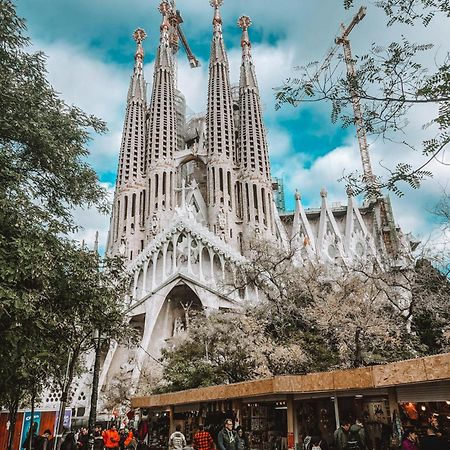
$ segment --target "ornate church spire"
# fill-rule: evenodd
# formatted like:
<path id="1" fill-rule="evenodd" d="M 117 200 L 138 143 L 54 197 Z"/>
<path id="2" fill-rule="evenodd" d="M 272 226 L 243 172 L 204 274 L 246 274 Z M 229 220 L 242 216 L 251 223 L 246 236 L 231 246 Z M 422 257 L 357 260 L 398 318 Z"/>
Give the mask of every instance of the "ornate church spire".
<path id="1" fill-rule="evenodd" d="M 173 66 L 173 54 L 170 45 L 170 38 L 169 34 L 170 26 L 169 20 L 171 12 L 170 4 L 165 0 L 160 3 L 159 10 L 162 15 L 162 22 L 160 28 L 160 40 L 154 67 L 153 84 L 152 93 L 149 110 L 149 116 L 145 162 L 148 186 L 148 213 L 157 215 L 154 220 L 161 220 L 165 212 L 174 208 L 175 175 L 174 154 L 177 148 L 176 116 L 175 101 L 175 92 Z"/>
<path id="2" fill-rule="evenodd" d="M 145 211 L 142 207 L 142 202 L 138 202 L 143 196 L 143 182 L 145 141 L 146 85 L 143 73 L 143 66 L 144 52 L 142 44 L 146 37 L 145 31 L 139 28 L 133 33 L 133 37 L 136 42 L 135 63 L 128 92 L 125 117 L 121 145 L 113 208 L 107 248 L 108 254 L 115 254 L 122 253 L 131 259 L 138 254 L 141 236 L 139 230 L 139 226 L 145 219 Z"/>
<path id="3" fill-rule="evenodd" d="M 222 22 L 219 7 L 223 2 L 223 0 L 211 0 L 210 4 L 214 7 L 213 30 L 213 35 L 209 68 L 209 81 L 207 115 L 208 151 L 209 156 L 217 155 L 222 159 L 230 159 L 233 157 L 234 143 L 234 132 L 232 99 L 230 85 L 228 60 L 225 50 L 222 32 Z"/>
<path id="4" fill-rule="evenodd" d="M 263 123 L 260 99 L 256 76 L 251 54 L 251 44 L 249 39 L 248 30 L 251 24 L 250 17 L 243 16 L 237 21 L 242 30 L 241 44 L 242 50 L 242 59 L 240 76 L 239 95 L 240 122 L 239 137 L 239 148 L 238 152 L 243 186 L 243 201 L 244 221 L 252 227 L 264 228 L 274 233 L 274 226 L 273 217 L 274 211 L 266 134 Z"/>
<path id="5" fill-rule="evenodd" d="M 172 59 L 172 52 L 169 41 L 169 31 L 170 25 L 168 19 L 168 15 L 170 11 L 170 6 L 168 2 L 162 1 L 159 8 L 162 15 L 162 23 L 160 27 L 160 41 L 154 66 L 153 85 L 150 107 L 149 130 L 148 134 L 147 155 L 147 170 L 159 162 L 172 159 L 176 146 L 176 128 L 174 94 L 174 83 Z"/>
<path id="6" fill-rule="evenodd" d="M 235 143 L 233 113 L 233 104 L 229 76 L 229 67 L 222 32 L 222 20 L 219 7 L 224 0 L 211 0 L 210 4 L 214 8 L 213 31 L 209 68 L 209 78 L 207 112 L 206 124 L 207 128 L 208 176 L 208 197 L 207 201 L 211 220 L 215 219 L 220 212 L 226 215 L 230 222 L 235 214 L 234 183 L 233 167 L 235 162 Z M 227 231 L 224 239 L 229 239 L 232 234 Z"/>
<path id="7" fill-rule="evenodd" d="M 135 56 L 135 65 L 128 92 L 124 125 L 122 137 L 117 180 L 117 185 L 122 186 L 137 179 L 143 173 L 143 159 L 144 137 L 145 115 L 146 98 L 145 89 L 145 82 L 143 72 L 143 63 L 144 53 L 142 45 L 142 41 L 146 39 L 146 34 L 144 30 L 140 28 L 133 33 L 133 37 L 137 44 Z"/>

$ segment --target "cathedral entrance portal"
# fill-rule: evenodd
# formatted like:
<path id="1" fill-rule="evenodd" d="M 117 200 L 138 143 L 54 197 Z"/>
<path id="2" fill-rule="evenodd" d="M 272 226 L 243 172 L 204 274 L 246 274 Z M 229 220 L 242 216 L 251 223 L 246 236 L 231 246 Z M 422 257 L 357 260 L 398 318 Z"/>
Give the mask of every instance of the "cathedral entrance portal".
<path id="1" fill-rule="evenodd" d="M 171 345 L 174 339 L 182 334 L 189 328 L 192 317 L 195 312 L 203 309 L 202 303 L 196 293 L 186 283 L 182 282 L 173 287 L 167 295 L 157 318 L 150 342 L 156 353 L 164 346 Z"/>

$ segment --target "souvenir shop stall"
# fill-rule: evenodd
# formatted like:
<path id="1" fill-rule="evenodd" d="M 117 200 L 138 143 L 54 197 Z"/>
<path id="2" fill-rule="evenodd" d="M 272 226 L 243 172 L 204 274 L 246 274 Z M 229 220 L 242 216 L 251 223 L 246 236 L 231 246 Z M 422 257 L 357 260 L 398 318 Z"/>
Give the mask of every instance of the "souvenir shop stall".
<path id="1" fill-rule="evenodd" d="M 376 394 L 359 394 L 349 397 L 338 397 L 339 410 L 340 418 L 349 418 L 353 424 L 356 417 L 361 420 L 365 428 L 368 445 L 370 449 L 381 450 L 388 448 L 392 432 L 391 417 L 388 394 L 382 391 Z"/>
<path id="2" fill-rule="evenodd" d="M 320 436 L 330 445 L 333 440 L 333 434 L 336 427 L 335 411 L 334 402 L 334 398 L 329 396 L 325 398 L 296 400 L 295 403 L 296 418 L 298 434 L 298 447 L 303 449 L 303 441 L 306 436 Z"/>
<path id="3" fill-rule="evenodd" d="M 168 439 L 170 428 L 170 417 L 169 412 L 164 410 L 154 411 L 150 411 L 144 408 L 141 412 L 141 418 L 138 425 L 138 434 L 139 440 L 146 442 L 150 448 L 150 450 L 166 450 L 168 445 Z"/>
<path id="4" fill-rule="evenodd" d="M 280 376 L 225 385 L 207 387 L 132 399 L 132 407 L 151 410 L 153 415 L 149 427 L 151 437 L 162 442 L 179 423 L 189 439 L 200 423 L 205 425 L 215 439 L 226 417 L 242 427 L 248 439 L 250 450 L 293 450 L 302 447 L 303 437 L 316 434 L 329 444 L 333 442 L 333 432 L 346 418 L 353 422 L 357 418 L 361 419 L 365 427 L 369 449 L 382 450 L 398 446 L 404 429 L 413 428 L 423 435 L 427 425 L 444 436 L 450 436 L 450 353 L 382 365 L 301 375 Z M 157 410 L 163 417 L 153 417 Z"/>
<path id="5" fill-rule="evenodd" d="M 240 424 L 244 431 L 248 440 L 250 449 L 255 450 L 287 450 L 287 409 L 286 402 L 281 398 L 277 401 L 266 401 L 262 400 L 255 402 L 255 399 L 251 402 L 242 401 L 240 413 Z"/>
<path id="6" fill-rule="evenodd" d="M 426 434 L 426 428 L 432 426 L 436 433 L 443 436 L 448 440 L 450 436 L 450 384 L 441 382 L 432 385 L 424 384 L 406 388 L 398 388 L 397 393 L 399 404 L 399 408 L 401 423 L 404 429 L 410 428 L 416 430 L 420 438 Z"/>

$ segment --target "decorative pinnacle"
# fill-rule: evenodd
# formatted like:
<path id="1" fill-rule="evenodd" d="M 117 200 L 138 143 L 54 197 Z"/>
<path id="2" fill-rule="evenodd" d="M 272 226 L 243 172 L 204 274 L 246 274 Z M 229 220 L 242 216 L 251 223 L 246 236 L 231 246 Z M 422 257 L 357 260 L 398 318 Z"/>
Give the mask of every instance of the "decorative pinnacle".
<path id="1" fill-rule="evenodd" d="M 137 47 L 135 55 L 135 59 L 138 60 L 138 59 L 142 61 L 144 56 L 144 51 L 142 47 L 142 41 L 146 39 L 147 35 L 145 31 L 141 28 L 139 28 L 135 30 L 133 34 L 133 38 L 136 42 L 137 43 Z"/>
<path id="2" fill-rule="evenodd" d="M 320 193 L 320 194 L 322 198 L 326 198 L 328 193 L 326 188 L 324 187 L 322 187 Z"/>
<path id="3" fill-rule="evenodd" d="M 353 197 L 354 193 L 354 191 L 352 187 L 351 186 L 347 186 L 346 192 L 348 197 Z"/>
<path id="4" fill-rule="evenodd" d="M 166 0 L 162 0 L 160 4 L 158 9 L 162 15 L 168 15 L 168 12 L 169 14 L 171 7 L 170 9 L 170 5 Z"/>
<path id="5" fill-rule="evenodd" d="M 221 6 L 223 4 L 223 0 L 210 0 L 210 4 L 213 8 L 217 8 Z"/>
<path id="6" fill-rule="evenodd" d="M 296 188 L 295 195 L 295 200 L 297 201 L 301 200 L 301 194 Z"/>
<path id="7" fill-rule="evenodd" d="M 215 12 L 214 13 L 213 24 L 214 26 L 223 24 L 222 23 L 222 20 L 220 14 L 219 7 L 223 4 L 223 0 L 210 0 L 210 4 L 214 9 Z"/>
<path id="8" fill-rule="evenodd" d="M 135 30 L 133 34 L 133 39 L 139 44 L 144 40 L 146 39 L 147 35 L 145 31 L 141 28 L 139 28 Z"/>
<path id="9" fill-rule="evenodd" d="M 169 22 L 169 18 L 171 10 L 171 7 L 167 0 L 162 0 L 158 8 L 163 17 L 162 22 L 160 28 L 161 32 L 164 30 L 168 31 L 170 26 Z"/>
<path id="10" fill-rule="evenodd" d="M 242 15 L 238 20 L 238 26 L 243 30 L 247 30 L 252 24 L 250 17 Z"/>

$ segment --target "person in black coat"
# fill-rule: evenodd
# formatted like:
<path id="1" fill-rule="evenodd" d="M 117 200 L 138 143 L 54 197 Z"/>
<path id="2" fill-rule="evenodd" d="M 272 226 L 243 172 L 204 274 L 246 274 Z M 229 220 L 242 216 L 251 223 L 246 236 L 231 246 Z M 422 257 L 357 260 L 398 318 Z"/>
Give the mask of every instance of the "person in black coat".
<path id="1" fill-rule="evenodd" d="M 239 442 L 239 438 L 237 434 L 233 429 L 233 422 L 230 418 L 224 421 L 224 427 L 218 434 L 218 444 L 219 450 L 239 450 L 240 445 Z"/>
<path id="2" fill-rule="evenodd" d="M 72 431 L 66 435 L 66 436 L 61 444 L 60 450 L 77 450 L 77 443 L 75 439 L 75 435 Z"/>

